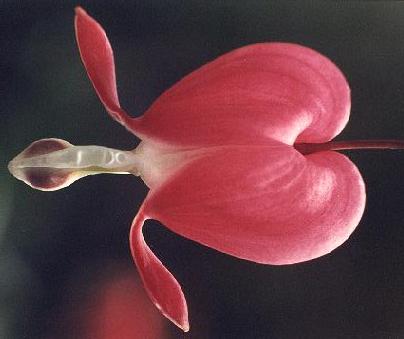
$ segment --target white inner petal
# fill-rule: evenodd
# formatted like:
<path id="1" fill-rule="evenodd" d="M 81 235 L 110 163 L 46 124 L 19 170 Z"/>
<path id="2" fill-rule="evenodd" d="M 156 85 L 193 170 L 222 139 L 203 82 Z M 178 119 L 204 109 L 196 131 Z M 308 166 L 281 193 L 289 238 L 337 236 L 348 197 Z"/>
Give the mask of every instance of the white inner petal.
<path id="1" fill-rule="evenodd" d="M 15 158 L 12 162 L 12 167 L 21 169 L 26 168 L 44 168 L 67 169 L 78 170 L 76 169 L 99 168 L 101 173 L 103 168 L 108 171 L 121 172 L 119 171 L 131 172 L 131 169 L 138 168 L 140 164 L 139 156 L 130 151 L 122 151 L 99 146 L 73 146 L 67 148 L 49 153 L 26 158 Z"/>

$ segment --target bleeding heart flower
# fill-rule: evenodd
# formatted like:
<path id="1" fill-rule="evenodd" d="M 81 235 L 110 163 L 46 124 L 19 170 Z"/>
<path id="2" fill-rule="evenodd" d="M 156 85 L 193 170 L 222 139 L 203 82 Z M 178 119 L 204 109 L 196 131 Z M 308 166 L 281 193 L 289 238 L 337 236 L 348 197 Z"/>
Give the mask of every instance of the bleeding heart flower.
<path id="1" fill-rule="evenodd" d="M 130 237 L 131 250 L 149 296 L 162 313 L 185 331 L 189 330 L 187 306 L 180 285 L 145 243 L 142 232 L 145 219 L 156 219 L 178 234 L 225 253 L 244 259 L 267 264 L 291 264 L 313 259 L 328 253 L 343 243 L 359 223 L 365 204 L 365 187 L 360 174 L 350 159 L 332 150 L 359 148 L 404 148 L 404 143 L 399 141 L 369 141 L 335 142 L 329 141 L 340 133 L 348 121 L 350 106 L 350 89 L 342 73 L 330 60 L 311 49 L 290 43 L 261 43 L 238 49 L 223 56 L 193 72 L 161 95 L 140 118 L 131 118 L 120 106 L 116 86 L 113 52 L 103 28 L 81 8 L 77 8 L 75 22 L 77 42 L 84 65 L 98 95 L 110 115 L 143 141 L 134 151 L 121 151 L 95 146 L 74 146 L 60 139 L 43 139 L 32 144 L 9 164 L 10 172 L 36 189 L 49 190 L 63 188 L 81 176 L 98 173 L 129 173 L 140 175 L 150 190 L 133 222 Z"/>

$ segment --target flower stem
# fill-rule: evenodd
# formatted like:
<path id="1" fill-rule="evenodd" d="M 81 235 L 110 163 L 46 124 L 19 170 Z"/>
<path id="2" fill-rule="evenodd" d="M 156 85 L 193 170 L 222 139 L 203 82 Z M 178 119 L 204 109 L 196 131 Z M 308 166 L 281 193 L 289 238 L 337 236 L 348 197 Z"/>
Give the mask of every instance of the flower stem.
<path id="1" fill-rule="evenodd" d="M 327 151 L 353 150 L 366 149 L 404 149 L 404 140 L 391 140 L 362 140 L 340 141 L 331 141 L 324 143 L 298 143 L 293 146 L 301 153 L 305 155 L 318 152 Z"/>

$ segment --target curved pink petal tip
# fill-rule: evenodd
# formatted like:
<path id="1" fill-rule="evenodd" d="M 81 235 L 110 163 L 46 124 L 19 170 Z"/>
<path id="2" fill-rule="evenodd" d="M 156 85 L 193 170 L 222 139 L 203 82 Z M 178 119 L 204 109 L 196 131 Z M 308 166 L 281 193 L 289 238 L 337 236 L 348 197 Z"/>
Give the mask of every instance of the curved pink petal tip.
<path id="1" fill-rule="evenodd" d="M 75 23 L 76 39 L 79 47 L 80 55 L 88 75 L 95 89 L 97 94 L 107 110 L 112 117 L 114 119 L 126 127 L 132 119 L 121 107 L 119 101 L 117 91 L 114 58 L 111 46 L 104 30 L 93 18 L 89 16 L 85 10 L 80 7 L 75 7 Z"/>
<path id="2" fill-rule="evenodd" d="M 132 225 L 130 237 L 130 242 L 132 254 L 142 279 L 147 292 L 152 301 L 159 310 L 171 321 L 185 332 L 189 331 L 188 311 L 186 301 L 181 288 L 179 284 L 172 274 L 168 271 L 147 245 L 144 240 L 142 232 L 143 225 L 147 217 L 144 213 L 143 208 L 141 208 L 135 218 Z"/>

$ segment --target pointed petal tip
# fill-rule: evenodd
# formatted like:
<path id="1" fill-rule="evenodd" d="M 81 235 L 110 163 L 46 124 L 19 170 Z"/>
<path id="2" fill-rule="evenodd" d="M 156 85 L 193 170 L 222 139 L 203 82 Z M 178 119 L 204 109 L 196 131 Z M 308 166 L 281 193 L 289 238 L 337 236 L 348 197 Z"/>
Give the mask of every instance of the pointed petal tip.
<path id="1" fill-rule="evenodd" d="M 181 327 L 184 332 L 189 332 L 190 328 L 188 321 L 184 324 L 183 325 L 182 327 Z"/>
<path id="2" fill-rule="evenodd" d="M 76 6 L 74 10 L 75 10 L 75 14 L 77 15 L 81 15 L 86 14 L 88 13 L 80 6 Z"/>
<path id="3" fill-rule="evenodd" d="M 158 310 L 169 320 L 176 326 L 182 330 L 184 332 L 189 332 L 190 328 L 187 310 L 186 313 L 182 319 L 178 319 L 178 321 L 165 312 L 162 308 L 160 308 L 162 307 L 152 300 L 152 301 Z"/>
<path id="4" fill-rule="evenodd" d="M 151 296 L 151 300 L 156 307 L 162 314 L 164 316 L 169 320 L 176 326 L 182 330 L 184 332 L 189 332 L 190 328 L 188 317 L 188 312 L 186 303 L 185 306 L 185 314 L 183 314 L 181 319 L 176 319 L 171 316 L 163 309 Z"/>
<path id="5" fill-rule="evenodd" d="M 179 327 L 186 333 L 189 332 L 190 328 L 188 321 L 187 322 L 181 325 L 179 324 L 175 324 Z"/>
<path id="6" fill-rule="evenodd" d="M 189 332 L 190 328 L 188 317 L 188 313 L 187 306 L 185 303 L 185 314 L 183 314 L 182 318 L 177 320 L 173 318 L 164 311 L 159 305 L 155 303 L 155 305 L 163 315 L 175 325 L 179 328 L 184 332 Z"/>
<path id="7" fill-rule="evenodd" d="M 153 303 L 162 314 L 185 332 L 189 332 L 188 312 L 186 300 L 180 285 L 175 278 L 154 254 L 146 243 L 143 236 L 142 230 L 145 220 L 150 218 L 146 216 L 143 204 L 133 222 L 130 233 L 130 246 L 134 260 L 144 284 L 145 289 Z"/>
<path id="8" fill-rule="evenodd" d="M 120 106 L 116 84 L 115 63 L 111 45 L 103 27 L 81 7 L 77 6 L 75 9 L 75 16 L 74 20 L 76 39 L 82 61 L 91 82 L 100 100 L 112 118 L 120 123 L 134 134 L 133 127 L 136 123 Z"/>

